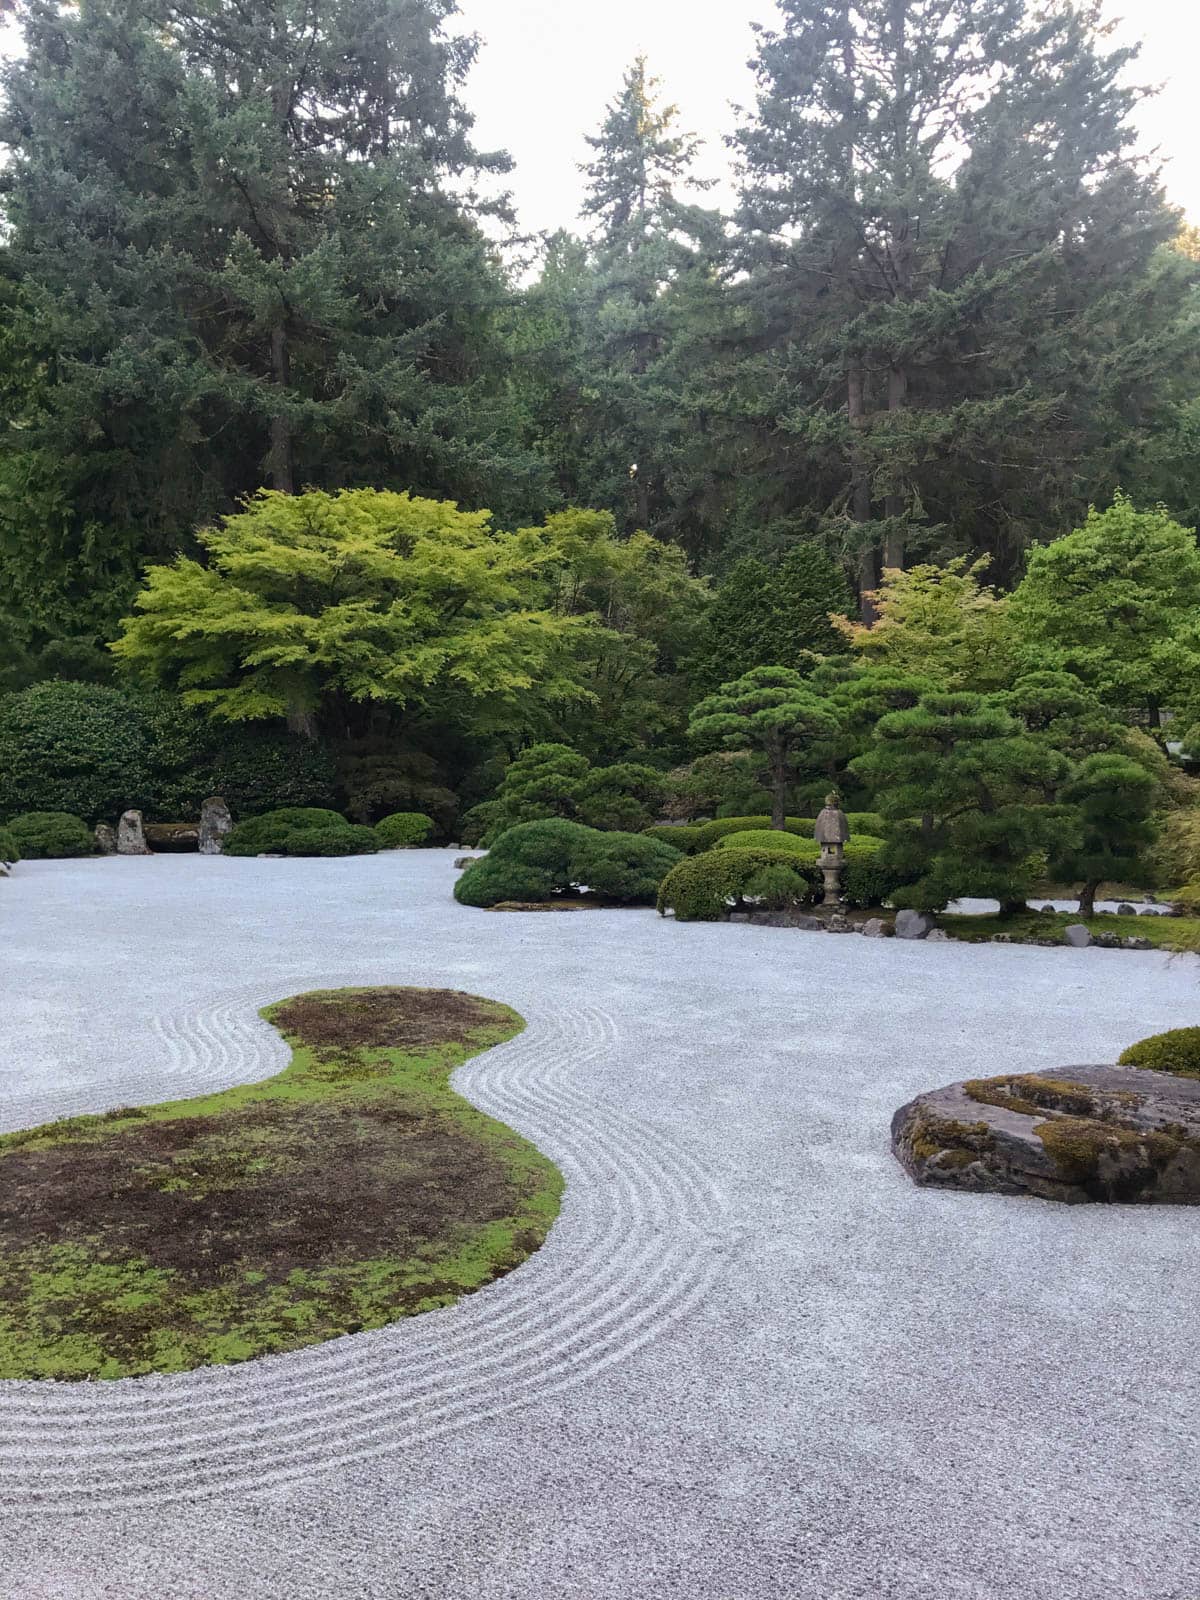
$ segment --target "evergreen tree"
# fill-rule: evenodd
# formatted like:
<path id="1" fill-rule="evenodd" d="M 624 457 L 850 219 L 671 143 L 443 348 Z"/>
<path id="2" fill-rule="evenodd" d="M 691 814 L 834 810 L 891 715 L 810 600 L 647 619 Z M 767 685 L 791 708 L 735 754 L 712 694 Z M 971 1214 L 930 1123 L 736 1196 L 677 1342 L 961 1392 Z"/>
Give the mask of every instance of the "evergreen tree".
<path id="1" fill-rule="evenodd" d="M 844 652 L 845 640 L 829 619 L 831 614 L 845 617 L 850 607 L 850 592 L 840 569 L 815 545 L 802 543 L 794 545 L 774 568 L 751 556 L 734 565 L 718 588 L 697 654 L 697 670 L 704 684 L 711 687 L 744 674 L 755 667 L 776 665 L 797 669 L 811 656 Z"/>
<path id="2" fill-rule="evenodd" d="M 475 173 L 503 171 L 507 158 L 477 154 L 457 91 L 476 49 L 473 40 L 448 33 L 454 0 L 343 0 L 320 10 L 301 0 L 253 0 L 235 7 L 194 0 L 86 0 L 80 9 L 24 0 L 25 54 L 6 67 L 0 137 L 11 153 L 5 176 L 9 318 L 4 349 L 6 380 L 22 387 L 3 444 L 9 483 L 15 470 L 32 480 L 25 528 L 7 530 L 4 570 L 18 588 L 71 573 L 128 589 L 140 560 L 184 545 L 193 527 L 265 483 L 278 489 L 374 482 L 514 506 L 535 465 L 514 448 L 501 409 L 491 322 L 504 287 L 463 190 Z M 42 505 L 56 473 L 61 502 Z"/>
<path id="3" fill-rule="evenodd" d="M 837 718 L 829 701 L 811 692 L 798 672 L 780 667 L 760 667 L 725 685 L 694 708 L 689 725 L 690 735 L 698 745 L 733 750 L 751 749 L 765 756 L 773 798 L 771 827 L 780 830 L 785 827 L 787 788 L 808 747 L 819 740 L 830 741 L 837 733 Z"/>
<path id="4" fill-rule="evenodd" d="M 1139 95 L 1121 82 L 1131 51 L 1107 50 L 1097 5 L 988 0 L 781 0 L 783 28 L 759 34 L 757 108 L 735 140 L 743 165 L 740 259 L 748 277 L 738 290 L 748 342 L 739 434 L 760 476 L 843 537 L 866 593 L 877 587 L 878 566 L 901 567 L 910 547 L 958 546 L 1000 553 L 1000 577 L 1011 571 L 1013 553 L 1033 537 L 1069 525 L 1082 497 L 1110 478 L 1128 435 L 1153 418 L 1163 378 L 1188 341 L 1185 273 L 1167 283 L 1147 272 L 1157 247 L 1176 228 L 1152 174 L 1135 162 L 1129 115 Z"/>

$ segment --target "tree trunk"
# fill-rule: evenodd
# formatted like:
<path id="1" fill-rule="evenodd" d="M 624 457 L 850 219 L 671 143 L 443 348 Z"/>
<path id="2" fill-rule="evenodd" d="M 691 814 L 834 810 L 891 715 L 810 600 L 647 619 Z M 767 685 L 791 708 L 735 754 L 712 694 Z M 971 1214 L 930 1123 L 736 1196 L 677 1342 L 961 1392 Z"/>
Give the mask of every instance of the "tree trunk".
<path id="1" fill-rule="evenodd" d="M 903 527 L 890 526 L 886 537 L 883 556 L 883 569 L 902 569 L 904 564 L 905 544 Z M 889 370 L 888 389 L 888 413 L 902 409 L 906 403 L 909 376 L 903 367 L 894 366 Z M 887 494 L 885 501 L 885 515 L 895 523 L 903 517 L 905 509 L 905 496 L 898 491 Z"/>
<path id="2" fill-rule="evenodd" d="M 1088 918 L 1095 916 L 1095 898 L 1103 880 L 1087 880 L 1081 887 L 1078 904 L 1078 913 L 1081 917 Z"/>
<path id="3" fill-rule="evenodd" d="M 856 523 L 863 524 L 871 521 L 871 490 L 865 455 L 861 440 L 867 424 L 865 405 L 865 383 L 862 366 L 851 365 L 847 375 L 847 411 L 852 434 L 852 460 L 851 516 Z M 870 598 L 878 584 L 877 551 L 865 543 L 860 549 L 858 559 L 858 585 L 860 593 L 860 617 L 868 626 L 876 622 L 878 614 Z"/>
<path id="4" fill-rule="evenodd" d="M 270 423 L 270 450 L 268 460 L 268 470 L 273 488 L 290 494 L 294 492 L 293 457 L 291 424 L 283 409 L 285 393 L 290 384 L 290 361 L 286 331 L 281 323 L 271 331 L 271 358 L 272 380 L 280 392 Z"/>
<path id="5" fill-rule="evenodd" d="M 786 801 L 787 769 L 781 753 L 772 758 L 771 764 L 773 793 L 772 814 L 772 828 L 779 831 L 784 830 L 786 818 Z"/>
<path id="6" fill-rule="evenodd" d="M 317 719 L 314 713 L 291 708 L 287 714 L 286 721 L 289 731 L 300 734 L 308 740 L 315 740 L 318 734 Z"/>

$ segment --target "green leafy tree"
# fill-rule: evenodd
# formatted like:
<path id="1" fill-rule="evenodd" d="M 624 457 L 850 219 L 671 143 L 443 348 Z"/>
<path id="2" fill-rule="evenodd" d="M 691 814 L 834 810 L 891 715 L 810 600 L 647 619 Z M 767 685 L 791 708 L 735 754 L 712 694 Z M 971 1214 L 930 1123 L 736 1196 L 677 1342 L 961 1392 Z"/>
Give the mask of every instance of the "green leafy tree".
<path id="1" fill-rule="evenodd" d="M 852 770 L 868 785 L 877 811 L 891 823 L 884 861 L 904 874 L 910 886 L 897 893 L 897 903 L 938 910 L 959 896 L 997 897 L 1005 909 L 1021 906 L 1045 869 L 1046 856 L 1066 853 L 1075 827 L 1069 809 L 1057 801 L 1057 792 L 1071 771 L 1067 757 L 1025 731 L 1016 719 L 978 694 L 942 692 L 924 695 L 915 708 L 888 713 L 877 722 L 871 747 L 851 763 Z"/>
<path id="2" fill-rule="evenodd" d="M 1118 712 L 1139 712 L 1157 734 L 1164 707 L 1190 707 L 1200 675 L 1200 555 L 1193 532 L 1176 523 L 1162 510 L 1138 511 L 1129 499 L 1120 495 L 1103 513 L 1092 508 L 1083 527 L 1030 553 L 1026 575 L 1011 599 L 1010 616 L 1029 666 L 1068 671 L 1095 691 L 1104 704 Z"/>
<path id="3" fill-rule="evenodd" d="M 524 727 L 530 706 L 579 694 L 570 670 L 569 640 L 587 626 L 583 619 L 556 615 L 537 603 L 536 581 L 552 558 L 547 539 L 535 528 L 508 535 L 492 530 L 487 512 L 463 513 L 453 504 L 387 492 L 358 490 L 293 496 L 263 490 L 242 512 L 199 534 L 209 565 L 182 556 L 169 566 L 150 567 L 136 608 L 112 649 L 127 670 L 181 691 L 185 702 L 228 722 L 285 716 L 296 729 L 343 737 L 360 733 L 373 705 L 416 714 L 436 703 L 451 722 Z"/>
<path id="4" fill-rule="evenodd" d="M 0 441 L 27 487 L 3 568 L 20 588 L 67 587 L 76 603 L 125 604 L 141 558 L 166 556 L 264 481 L 278 489 L 383 482 L 521 511 L 541 467 L 517 442 L 506 412 L 495 314 L 507 291 L 481 227 L 476 177 L 507 169 L 507 157 L 478 153 L 459 93 L 477 42 L 453 31 L 454 0 L 341 0 L 318 11 L 304 0 L 215 7 L 99 0 L 83 8 L 22 0 L 23 50 L 5 66 L 0 141 L 7 145 L 4 365 L 10 426 Z"/>
<path id="5" fill-rule="evenodd" d="M 769 773 L 772 793 L 772 828 L 784 829 L 788 785 L 805 748 L 814 741 L 833 738 L 837 730 L 837 719 L 829 702 L 810 691 L 799 673 L 789 668 L 763 666 L 725 684 L 693 709 L 688 731 L 697 744 L 734 750 L 751 748 L 763 756 Z"/>
<path id="6" fill-rule="evenodd" d="M 585 757 L 561 743 L 542 743 L 527 748 L 510 763 L 495 798 L 474 808 L 464 819 L 464 835 L 488 845 L 514 825 L 554 818 L 568 819 L 596 829 L 637 831 L 650 825 L 661 799 L 664 778 L 653 769 L 634 763 L 620 763 L 605 767 L 592 767 Z"/>
<path id="7" fill-rule="evenodd" d="M 1148 855 L 1156 836 L 1152 813 L 1160 790 L 1152 774 L 1143 766 L 1119 753 L 1093 754 L 1085 759 L 1062 790 L 1062 799 L 1078 813 L 1079 830 L 1070 847 L 1051 861 L 1051 870 L 1065 882 L 1080 881 L 1079 912 L 1082 917 L 1094 915 L 1096 894 L 1104 881 L 1129 882 L 1145 878 Z"/>

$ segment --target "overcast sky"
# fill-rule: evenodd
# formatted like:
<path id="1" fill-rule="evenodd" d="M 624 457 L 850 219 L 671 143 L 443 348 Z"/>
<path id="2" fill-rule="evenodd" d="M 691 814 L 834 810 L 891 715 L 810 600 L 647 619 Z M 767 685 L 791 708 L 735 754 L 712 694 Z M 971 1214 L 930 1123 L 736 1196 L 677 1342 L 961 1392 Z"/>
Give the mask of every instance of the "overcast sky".
<path id="1" fill-rule="evenodd" d="M 773 0 L 458 0 L 465 25 L 483 38 L 483 49 L 466 91 L 482 146 L 507 148 L 517 162 L 510 181 L 525 228 L 535 231 L 573 225 L 582 193 L 576 163 L 587 157 L 584 135 L 595 131 L 628 63 L 641 50 L 682 112 L 685 126 L 706 138 L 707 175 L 718 178 L 728 173 L 728 153 L 722 140 L 738 121 L 729 103 L 752 101 L 752 78 L 745 64 L 753 49 L 752 21 L 771 24 L 776 14 Z M 1164 84 L 1158 99 L 1142 108 L 1139 120 L 1145 145 L 1162 147 L 1171 199 L 1200 222 L 1200 138 L 1196 102 L 1200 87 L 1200 0 L 1106 0 L 1108 16 L 1117 22 L 1120 41 L 1143 41 L 1136 80 Z"/>
<path id="2" fill-rule="evenodd" d="M 510 182 L 524 229 L 533 232 L 575 226 L 582 187 L 576 164 L 588 156 L 583 136 L 596 130 L 630 60 L 643 50 L 669 98 L 680 106 L 685 127 L 706 139 L 705 174 L 721 181 L 712 203 L 730 202 L 728 153 L 722 141 L 738 122 L 730 102 L 751 103 L 753 85 L 746 63 L 753 47 L 752 22 L 772 23 L 776 15 L 773 0 L 459 0 L 463 27 L 482 36 L 483 48 L 467 87 L 467 100 L 477 117 L 477 142 L 489 148 L 507 148 L 517 163 Z M 1104 0 L 1120 41 L 1142 41 L 1136 81 L 1162 84 L 1160 96 L 1140 109 L 1139 122 L 1145 147 L 1158 146 L 1165 161 L 1168 195 L 1195 221 L 1200 223 L 1200 141 L 1196 103 L 1200 87 L 1200 0 Z M 11 30 L 0 26 L 0 55 L 16 45 Z"/>

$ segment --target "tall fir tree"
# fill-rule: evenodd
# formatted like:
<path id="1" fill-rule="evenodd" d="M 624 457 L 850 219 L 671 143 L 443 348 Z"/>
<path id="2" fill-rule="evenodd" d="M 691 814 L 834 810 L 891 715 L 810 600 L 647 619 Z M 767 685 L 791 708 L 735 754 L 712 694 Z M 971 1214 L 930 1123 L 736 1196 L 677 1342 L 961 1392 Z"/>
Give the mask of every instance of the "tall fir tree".
<path id="1" fill-rule="evenodd" d="M 505 287 L 479 225 L 474 176 L 506 170 L 507 157 L 477 153 L 458 90 L 475 52 L 474 40 L 450 34 L 454 0 L 251 0 L 235 6 L 211 0 L 86 0 L 78 8 L 25 0 L 25 55 L 6 67 L 0 137 L 11 152 L 3 183 L 8 232 L 1 268 L 9 286 L 4 355 L 7 413 L 0 477 L 25 486 L 24 525 L 2 524 L 4 573 L 16 587 L 70 582 L 86 572 L 119 594 L 142 559 L 185 546 L 192 530 L 262 484 L 284 489 L 373 482 L 453 495 L 470 503 L 516 501 L 537 465 L 515 445 L 504 415 L 492 323 Z M 83 626 L 99 624 L 83 605 Z"/>
<path id="2" fill-rule="evenodd" d="M 1161 378 L 1186 342 L 1186 272 L 1157 277 L 1148 270 L 1157 248 L 1176 228 L 1153 173 L 1135 160 L 1130 115 L 1139 95 L 1121 76 L 1133 52 L 1109 49 L 1096 3 L 1035 5 L 1023 0 L 781 0 L 782 27 L 759 33 L 756 110 L 734 139 L 743 168 L 739 259 L 746 279 L 736 290 L 747 342 L 740 436 L 786 511 L 807 510 L 841 538 L 867 592 L 883 567 L 903 566 L 908 551 L 986 550 L 998 555 L 997 576 L 1008 576 L 1024 543 L 1068 526 L 1089 495 L 1105 494 L 1129 436 L 1155 417 Z"/>

